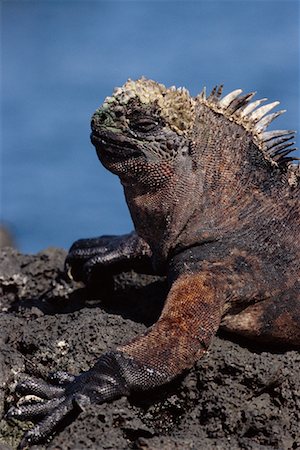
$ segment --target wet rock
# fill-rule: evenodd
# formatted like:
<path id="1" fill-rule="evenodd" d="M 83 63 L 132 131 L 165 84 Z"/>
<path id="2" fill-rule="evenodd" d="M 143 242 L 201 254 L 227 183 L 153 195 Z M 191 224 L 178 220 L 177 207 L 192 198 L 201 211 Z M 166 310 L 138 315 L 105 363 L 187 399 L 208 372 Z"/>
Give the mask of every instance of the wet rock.
<path id="1" fill-rule="evenodd" d="M 237 340 L 233 342 L 222 336 L 217 336 L 207 355 L 188 373 L 166 386 L 153 392 L 120 399 L 112 403 L 89 407 L 73 422 L 68 425 L 48 444 L 31 447 L 36 450 L 139 449 L 155 450 L 182 449 L 295 449 L 300 447 L 300 354 L 294 350 L 266 349 Z M 31 424 L 5 421 L 4 414 L 9 402 L 13 400 L 13 389 L 19 374 L 24 371 L 45 378 L 48 372 L 60 369 L 75 373 L 88 369 L 103 351 L 136 336 L 158 318 L 166 293 L 164 279 L 131 273 L 123 274 L 115 278 L 110 290 L 104 287 L 92 292 L 79 283 L 67 281 L 63 272 L 65 252 L 59 249 L 49 249 L 36 255 L 22 255 L 15 250 L 6 248 L 0 252 L 0 308 L 0 449 L 15 449 L 23 432 Z"/>

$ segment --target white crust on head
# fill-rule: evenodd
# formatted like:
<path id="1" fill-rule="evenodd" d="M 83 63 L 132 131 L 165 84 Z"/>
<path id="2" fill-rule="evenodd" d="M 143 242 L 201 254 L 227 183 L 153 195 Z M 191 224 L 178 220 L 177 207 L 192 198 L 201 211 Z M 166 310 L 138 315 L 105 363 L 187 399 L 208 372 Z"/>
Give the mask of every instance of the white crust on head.
<path id="1" fill-rule="evenodd" d="M 121 87 L 116 88 L 112 96 L 106 98 L 103 106 L 107 108 L 111 104 L 116 102 L 120 104 L 125 105 L 134 98 L 138 98 L 141 103 L 145 105 L 156 102 L 160 108 L 162 117 L 167 121 L 171 128 L 179 134 L 185 134 L 191 129 L 194 123 L 195 113 L 195 99 L 191 97 L 187 89 L 183 88 L 177 88 L 174 86 L 167 88 L 162 84 L 156 82 L 143 77 L 135 81 L 130 79 Z"/>

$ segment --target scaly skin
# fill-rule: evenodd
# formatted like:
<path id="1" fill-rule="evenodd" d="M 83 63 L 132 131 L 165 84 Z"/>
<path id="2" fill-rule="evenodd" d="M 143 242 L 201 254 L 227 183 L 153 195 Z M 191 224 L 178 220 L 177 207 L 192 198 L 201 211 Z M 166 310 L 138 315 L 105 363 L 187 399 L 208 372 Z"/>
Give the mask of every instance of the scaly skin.
<path id="1" fill-rule="evenodd" d="M 7 416 L 22 419 L 40 417 L 45 418 L 24 436 L 21 447 L 44 440 L 73 408 L 83 408 L 86 403 L 101 403 L 136 390 L 146 390 L 167 382 L 189 367 L 206 352 L 219 327 L 255 339 L 267 342 L 300 346 L 300 242 L 299 169 L 291 164 L 290 150 L 291 131 L 266 132 L 265 128 L 276 115 L 265 115 L 274 105 L 258 108 L 260 102 L 250 104 L 253 94 L 242 95 L 237 90 L 220 100 L 221 89 L 215 89 L 207 99 L 203 93 L 193 99 L 186 90 L 167 89 L 158 83 L 143 78 L 135 82 L 130 80 L 98 109 L 92 119 L 92 140 L 102 164 L 120 177 L 135 227 L 135 232 L 121 237 L 111 236 L 77 241 L 71 248 L 66 261 L 66 269 L 74 278 L 88 283 L 109 269 L 111 274 L 130 269 L 165 274 L 171 287 L 160 319 L 145 334 L 101 356 L 93 368 L 76 377 L 63 373 L 52 376 L 49 383 L 26 376 L 16 389 L 23 394 L 29 393 L 44 398 L 46 402 L 10 408 Z"/>

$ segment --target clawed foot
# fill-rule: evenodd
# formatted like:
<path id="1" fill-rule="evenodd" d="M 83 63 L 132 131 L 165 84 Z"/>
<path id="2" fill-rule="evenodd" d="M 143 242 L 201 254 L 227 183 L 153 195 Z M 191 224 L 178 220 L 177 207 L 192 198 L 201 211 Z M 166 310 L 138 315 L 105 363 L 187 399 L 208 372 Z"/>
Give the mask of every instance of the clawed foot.
<path id="1" fill-rule="evenodd" d="M 51 435 L 57 424 L 63 420 L 66 415 L 72 411 L 74 406 L 74 395 L 68 392 L 75 378 L 63 372 L 59 372 L 49 376 L 49 383 L 32 377 L 26 377 L 16 386 L 16 393 L 23 396 L 18 406 L 12 406 L 8 411 L 6 416 L 8 419 L 29 420 L 43 419 L 33 428 L 26 432 L 19 446 L 20 449 L 26 448 L 29 445 L 37 443 L 44 440 Z"/>
<path id="2" fill-rule="evenodd" d="M 76 377 L 64 372 L 57 372 L 50 375 L 48 382 L 33 377 L 27 376 L 17 385 L 16 391 L 19 395 L 23 396 L 17 406 L 12 406 L 8 411 L 6 416 L 8 419 L 29 420 L 40 420 L 32 429 L 26 432 L 18 448 L 23 449 L 31 445 L 44 441 L 51 436 L 59 424 L 72 412 L 84 410 L 85 406 L 94 403 L 99 404 L 123 395 L 127 395 L 128 391 L 125 381 L 121 376 L 112 353 L 108 353 L 100 358 L 94 367 L 88 371 Z"/>
<path id="3" fill-rule="evenodd" d="M 76 281 L 82 281 L 86 284 L 90 283 L 93 274 L 97 271 L 105 271 L 108 267 L 121 260 L 123 255 L 120 251 L 120 246 L 122 243 L 122 237 L 116 236 L 102 236 L 102 237 L 90 239 L 81 239 L 75 242 L 71 247 L 65 263 L 65 269 L 69 276 Z"/>
<path id="4" fill-rule="evenodd" d="M 151 251 L 148 245 L 133 232 L 129 234 L 120 236 L 103 236 L 98 238 L 86 239 L 81 239 L 75 242 L 70 249 L 65 264 L 65 269 L 69 276 L 76 281 L 82 281 L 87 284 L 94 280 L 99 273 L 103 275 L 109 273 L 110 275 L 124 271 L 136 268 L 147 273 L 152 273 Z M 105 281 L 105 275 L 101 281 Z"/>

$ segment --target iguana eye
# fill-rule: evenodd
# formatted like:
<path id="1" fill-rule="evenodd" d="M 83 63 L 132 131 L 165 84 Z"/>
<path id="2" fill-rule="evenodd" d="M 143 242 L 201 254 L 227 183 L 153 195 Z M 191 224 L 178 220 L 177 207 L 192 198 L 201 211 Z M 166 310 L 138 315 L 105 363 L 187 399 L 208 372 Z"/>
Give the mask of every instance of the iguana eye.
<path id="1" fill-rule="evenodd" d="M 158 124 L 158 122 L 151 118 L 140 118 L 142 119 L 137 119 L 133 120 L 130 124 L 130 128 L 136 131 L 145 132 L 147 132 L 153 130 Z"/>

